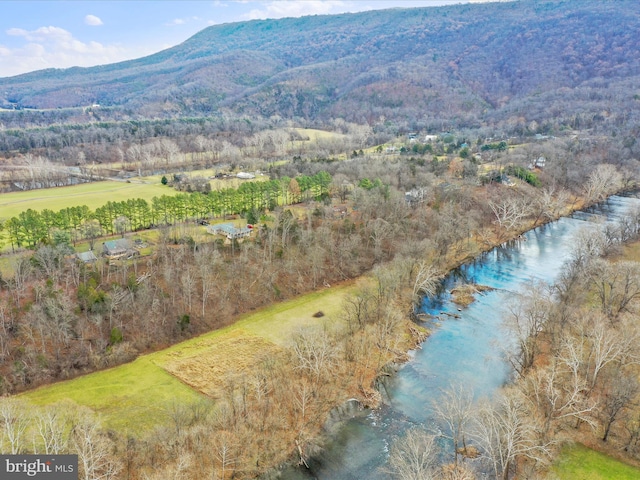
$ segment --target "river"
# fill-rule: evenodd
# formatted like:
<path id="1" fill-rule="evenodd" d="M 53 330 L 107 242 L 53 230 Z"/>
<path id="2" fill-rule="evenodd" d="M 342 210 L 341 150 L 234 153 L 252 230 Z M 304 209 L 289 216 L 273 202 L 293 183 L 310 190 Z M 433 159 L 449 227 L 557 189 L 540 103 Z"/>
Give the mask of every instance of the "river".
<path id="1" fill-rule="evenodd" d="M 509 340 L 508 335 L 501 326 L 506 304 L 516 291 L 524 289 L 533 279 L 552 283 L 570 254 L 575 233 L 583 228 L 597 228 L 601 220 L 614 221 L 625 213 L 629 208 L 640 204 L 639 198 L 614 196 L 605 203 L 535 229 L 525 234 L 522 240 L 514 241 L 496 248 L 474 261 L 452 272 L 444 281 L 444 292 L 436 298 L 425 298 L 420 310 L 438 319 L 425 325 L 433 331 L 420 350 L 410 352 L 412 358 L 386 383 L 389 404 L 350 419 L 340 428 L 322 454 L 310 462 L 310 469 L 287 470 L 281 478 L 288 480 L 316 479 L 325 480 L 369 480 L 386 479 L 391 476 L 383 471 L 390 445 L 410 427 L 418 425 L 437 433 L 437 426 L 432 417 L 431 405 L 438 400 L 441 391 L 453 383 L 461 384 L 473 390 L 476 397 L 489 396 L 509 379 L 510 371 L 502 353 Z M 477 300 L 469 306 L 460 310 L 452 301 L 448 290 L 460 280 L 488 286 L 495 289 L 476 296 Z M 454 318 L 441 312 L 447 312 L 460 317 Z"/>

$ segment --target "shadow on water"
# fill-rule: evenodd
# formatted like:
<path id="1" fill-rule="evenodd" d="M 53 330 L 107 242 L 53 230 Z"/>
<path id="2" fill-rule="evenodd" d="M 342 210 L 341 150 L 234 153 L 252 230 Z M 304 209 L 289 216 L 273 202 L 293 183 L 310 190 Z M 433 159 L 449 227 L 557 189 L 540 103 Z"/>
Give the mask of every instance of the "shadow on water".
<path id="1" fill-rule="evenodd" d="M 437 434 L 438 426 L 433 417 L 431 405 L 438 400 L 441 391 L 453 383 L 462 384 L 472 389 L 476 398 L 491 395 L 509 380 L 510 371 L 504 358 L 504 352 L 512 343 L 501 326 L 506 304 L 533 280 L 553 282 L 570 253 L 574 234 L 586 225 L 596 226 L 605 221 L 616 221 L 631 207 L 640 205 L 637 195 L 612 197 L 604 203 L 528 232 L 519 240 L 508 242 L 484 254 L 473 261 L 454 270 L 442 281 L 442 287 L 436 296 L 424 299 L 420 310 L 431 319 L 426 325 L 432 329 L 432 334 L 425 342 L 422 349 L 411 352 L 411 360 L 384 384 L 390 403 L 374 411 L 367 411 L 345 422 L 318 457 L 311 460 L 310 469 L 287 469 L 280 478 L 291 480 L 311 479 L 334 480 L 387 479 L 390 475 L 384 471 L 390 445 L 410 427 L 418 425 Z M 461 310 L 451 300 L 450 289 L 458 283 L 474 283 L 489 286 L 492 290 L 479 295 L 474 303 Z"/>

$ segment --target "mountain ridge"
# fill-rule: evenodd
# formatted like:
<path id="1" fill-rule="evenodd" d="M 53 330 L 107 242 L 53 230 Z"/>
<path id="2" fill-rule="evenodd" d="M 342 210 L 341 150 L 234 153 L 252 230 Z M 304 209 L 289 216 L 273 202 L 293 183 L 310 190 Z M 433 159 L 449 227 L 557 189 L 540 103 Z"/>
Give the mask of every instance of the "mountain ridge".
<path id="1" fill-rule="evenodd" d="M 146 57 L 97 67 L 43 70 L 0 80 L 0 106 L 23 108 L 61 108 L 94 104 L 147 112 L 143 116 L 229 113 L 239 115 L 280 116 L 285 118 L 326 119 L 352 112 L 354 104 L 367 105 L 359 120 L 391 115 L 415 118 L 421 108 L 442 116 L 465 114 L 479 115 L 486 109 L 498 109 L 512 101 L 563 88 L 573 89 L 599 77 L 613 82 L 638 77 L 640 70 L 640 40 L 632 32 L 640 30 L 640 5 L 633 1 L 606 2 L 576 0 L 568 1 L 530 1 L 472 4 L 422 8 L 379 10 L 356 13 L 230 23 L 205 28 L 181 44 Z"/>

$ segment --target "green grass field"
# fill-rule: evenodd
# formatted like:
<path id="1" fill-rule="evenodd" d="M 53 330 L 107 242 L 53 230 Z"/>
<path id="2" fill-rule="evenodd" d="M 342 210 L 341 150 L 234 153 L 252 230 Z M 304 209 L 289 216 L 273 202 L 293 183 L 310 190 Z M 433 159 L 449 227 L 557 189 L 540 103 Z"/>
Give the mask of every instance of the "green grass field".
<path id="1" fill-rule="evenodd" d="M 310 139 L 301 141 L 304 142 L 316 142 L 320 140 L 343 138 L 347 137 L 344 134 L 340 133 L 316 129 L 306 128 L 293 128 L 297 133 L 303 137 L 307 137 Z"/>
<path id="2" fill-rule="evenodd" d="M 340 311 L 344 297 L 358 287 L 354 284 L 349 283 L 304 295 L 288 301 L 273 305 L 244 316 L 232 326 L 205 334 L 157 352 L 142 356 L 131 363 L 40 388 L 20 395 L 38 405 L 52 404 L 67 399 L 92 408 L 101 415 L 106 427 L 132 434 L 139 434 L 168 419 L 164 417 L 165 407 L 175 401 L 190 403 L 202 398 L 201 394 L 168 373 L 166 369 L 177 363 L 207 364 L 207 356 L 223 359 L 226 364 L 244 365 L 246 351 L 236 348 L 244 342 L 259 346 L 269 344 L 274 349 L 287 344 L 297 326 L 334 323 Z M 321 310 L 326 315 L 314 319 L 313 314 Z"/>
<path id="3" fill-rule="evenodd" d="M 141 198 L 150 202 L 152 198 L 164 195 L 174 195 L 180 192 L 168 186 L 164 186 L 160 183 L 162 175 L 157 176 L 136 178 L 131 183 L 114 181 L 94 182 L 71 186 L 0 194 L 0 220 L 5 220 L 19 214 L 28 209 L 39 211 L 46 209 L 57 211 L 64 208 L 85 205 L 93 210 L 104 205 L 109 201 L 120 201 L 137 198 Z M 210 181 L 213 191 L 228 188 L 238 188 L 240 184 L 248 181 L 235 178 L 221 180 L 215 179 Z M 189 172 L 193 176 L 199 175 L 210 176 L 214 174 L 212 170 Z M 256 177 L 255 181 L 265 181 L 270 178 L 266 175 Z"/>
<path id="4" fill-rule="evenodd" d="M 159 184 L 148 184 L 108 181 L 88 183 L 72 186 L 42 189 L 20 192 L 4 193 L 0 195 L 0 220 L 11 218 L 30 208 L 37 211 L 48 209 L 55 211 L 68 207 L 85 205 L 93 210 L 104 205 L 109 201 L 119 201 L 137 198 L 142 198 L 150 202 L 153 197 L 164 195 L 172 195 L 177 193 L 175 189 Z"/>
<path id="5" fill-rule="evenodd" d="M 47 405 L 70 399 L 77 404 L 89 407 L 101 416 L 106 427 L 133 434 L 151 428 L 162 421 L 164 408 L 174 402 L 192 403 L 201 398 L 200 394 L 184 384 L 153 363 L 151 355 L 141 357 L 130 363 L 63 382 L 29 392 L 22 396 L 38 405 Z"/>
<path id="6" fill-rule="evenodd" d="M 580 444 L 576 444 L 564 448 L 559 459 L 556 462 L 551 469 L 549 478 L 553 480 L 636 480 L 640 478 L 640 469 L 630 466 L 604 454 L 595 451 Z"/>

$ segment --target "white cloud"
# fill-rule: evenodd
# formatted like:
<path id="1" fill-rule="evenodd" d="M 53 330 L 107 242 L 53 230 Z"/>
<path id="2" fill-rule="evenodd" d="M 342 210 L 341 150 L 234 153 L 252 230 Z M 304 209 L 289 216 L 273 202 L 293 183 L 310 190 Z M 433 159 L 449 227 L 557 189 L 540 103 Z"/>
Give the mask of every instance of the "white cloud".
<path id="1" fill-rule="evenodd" d="M 86 25 L 94 26 L 98 26 L 103 25 L 103 21 L 98 17 L 94 15 L 89 14 L 85 16 L 84 21 Z"/>
<path id="2" fill-rule="evenodd" d="M 11 76 L 35 70 L 49 68 L 65 68 L 75 66 L 90 66 L 115 62 L 138 57 L 151 53 L 151 51 L 143 50 L 130 50 L 118 45 L 107 45 L 94 41 L 83 42 L 75 38 L 72 33 L 59 27 L 47 26 L 31 31 L 13 27 L 5 32 L 9 35 L 23 37 L 25 41 L 24 45 L 14 48 L 0 47 L 0 54 L 3 58 L 1 76 Z"/>
<path id="3" fill-rule="evenodd" d="M 198 22 L 202 20 L 200 17 L 196 16 L 192 16 L 192 17 L 181 18 L 177 18 L 171 21 L 164 24 L 166 26 L 173 26 L 184 25 L 191 22 Z"/>
<path id="4" fill-rule="evenodd" d="M 41 27 L 36 30 L 30 31 L 18 28 L 12 28 L 6 31 L 8 35 L 24 37 L 27 41 L 34 42 L 49 41 L 53 40 L 57 42 L 62 42 L 69 41 L 72 37 L 71 33 L 61 28 L 52 26 Z"/>
<path id="5" fill-rule="evenodd" d="M 275 0 L 265 3 L 263 8 L 259 9 L 253 9 L 243 16 L 246 20 L 272 18 L 297 17 L 306 15 L 325 14 L 335 13 L 339 11 L 344 11 L 347 6 L 345 2 L 340 0 L 306 0 L 302 1 L 296 0 Z"/>
<path id="6" fill-rule="evenodd" d="M 26 30 L 18 28 L 11 28 L 5 31 L 7 35 L 16 36 L 25 36 L 29 33 Z"/>

